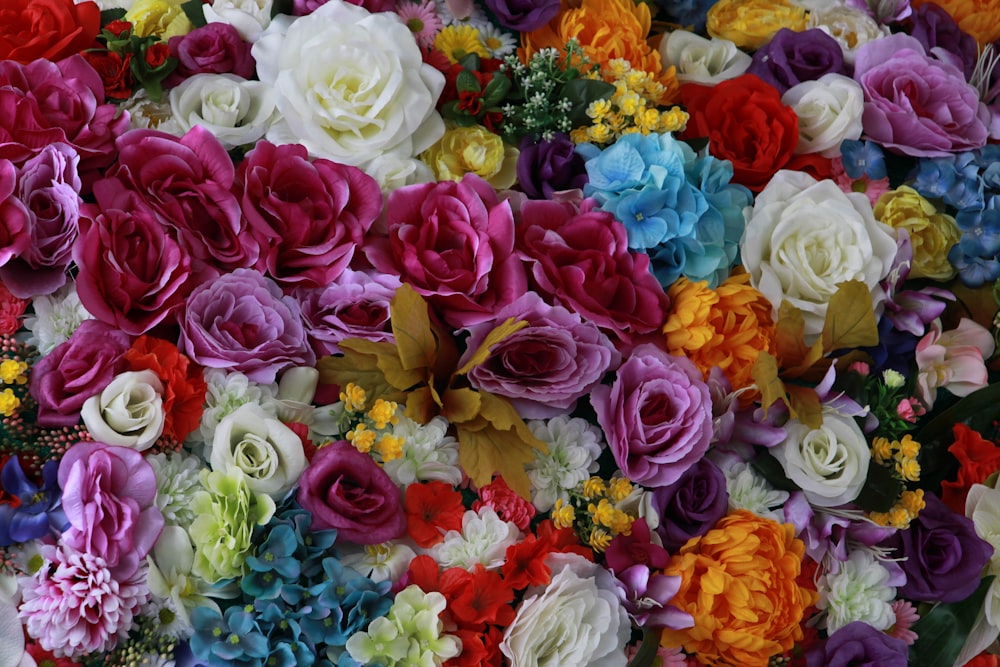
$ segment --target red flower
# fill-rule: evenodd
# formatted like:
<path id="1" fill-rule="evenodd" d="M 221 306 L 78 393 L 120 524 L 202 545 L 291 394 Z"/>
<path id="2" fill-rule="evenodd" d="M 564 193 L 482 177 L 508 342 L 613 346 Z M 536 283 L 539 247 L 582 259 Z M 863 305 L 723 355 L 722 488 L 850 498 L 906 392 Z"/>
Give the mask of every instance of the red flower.
<path id="1" fill-rule="evenodd" d="M 189 433 L 198 427 L 202 414 L 207 386 L 203 378 L 203 370 L 182 353 L 170 342 L 142 334 L 124 356 L 132 371 L 152 370 L 164 384 L 163 407 L 165 418 L 163 435 L 182 443 Z"/>
<path id="2" fill-rule="evenodd" d="M 512 522 L 522 531 L 527 531 L 536 511 L 534 506 L 511 490 L 502 477 L 498 477 L 489 484 L 479 489 L 480 500 L 475 501 L 472 506 L 472 510 L 477 511 L 482 507 L 490 507 L 496 511 L 499 517 L 505 521 Z"/>
<path id="3" fill-rule="evenodd" d="M 976 656 L 970 661 L 966 663 L 965 667 L 1000 667 L 1000 657 L 985 652 Z"/>
<path id="4" fill-rule="evenodd" d="M 483 107 L 481 92 L 470 91 L 459 91 L 458 96 L 459 101 L 457 107 L 458 109 L 466 112 L 470 115 L 475 117 L 482 111 Z"/>
<path id="5" fill-rule="evenodd" d="M 150 68 L 155 69 L 163 65 L 167 60 L 170 55 L 169 47 L 167 43 L 162 42 L 158 42 L 151 45 L 145 50 L 144 57 L 146 63 Z"/>
<path id="6" fill-rule="evenodd" d="M 941 498 L 948 507 L 958 514 L 964 516 L 966 499 L 970 487 L 974 484 L 984 482 L 989 475 L 1000 469 L 1000 447 L 993 443 L 982 438 L 980 434 L 963 423 L 958 423 L 953 426 L 955 441 L 947 450 L 957 458 L 960 465 L 956 480 L 943 480 Z"/>
<path id="7" fill-rule="evenodd" d="M 25 64 L 42 58 L 54 62 L 75 54 L 92 46 L 100 29 L 100 6 L 92 1 L 77 4 L 72 0 L 3 0 L 3 19 L 0 23 L 0 60 L 12 60 Z"/>
<path id="8" fill-rule="evenodd" d="M 21 318 L 28 305 L 29 301 L 15 297 L 4 284 L 0 282 L 0 334 L 6 335 L 13 334 L 21 327 Z"/>
<path id="9" fill-rule="evenodd" d="M 445 662 L 443 667 L 502 667 L 502 655 L 499 649 L 499 644 L 502 639 L 502 634 L 498 627 L 490 625 L 479 629 L 466 629 L 460 628 L 451 633 L 459 637 L 462 643 L 462 654 Z"/>
<path id="10" fill-rule="evenodd" d="M 522 542 L 508 547 L 505 556 L 505 562 L 501 569 L 506 582 L 515 590 L 523 589 L 533 585 L 547 585 L 551 577 L 551 571 L 544 561 L 547 555 L 552 552 L 569 552 L 576 553 L 592 560 L 593 556 L 591 549 L 581 546 L 572 528 L 556 529 L 550 520 L 545 520 L 538 525 L 537 536 L 528 534 Z"/>
<path id="11" fill-rule="evenodd" d="M 498 573 L 488 570 L 481 564 L 476 564 L 475 570 L 471 572 L 457 567 L 450 568 L 441 574 L 441 591 L 448 600 L 448 608 L 457 625 L 467 627 L 478 626 L 485 623 L 505 626 L 513 622 L 514 614 L 512 602 L 514 598 L 513 589 Z"/>
<path id="12" fill-rule="evenodd" d="M 406 488 L 404 506 L 407 517 L 407 526 L 410 537 L 421 547 L 428 548 L 442 541 L 444 532 L 451 530 L 461 531 L 462 517 L 465 510 L 460 493 L 444 482 L 432 481 L 421 484 L 412 484 Z"/>
<path id="13" fill-rule="evenodd" d="M 130 65 L 133 54 L 129 53 L 124 55 L 111 51 L 87 51 L 82 54 L 99 74 L 103 83 L 106 97 L 113 100 L 126 100 L 132 95 L 134 83 Z"/>

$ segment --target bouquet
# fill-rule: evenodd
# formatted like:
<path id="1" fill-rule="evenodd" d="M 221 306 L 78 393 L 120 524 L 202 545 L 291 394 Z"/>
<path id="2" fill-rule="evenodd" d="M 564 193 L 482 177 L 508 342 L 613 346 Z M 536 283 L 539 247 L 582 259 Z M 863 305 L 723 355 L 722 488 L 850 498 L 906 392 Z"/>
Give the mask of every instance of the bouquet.
<path id="1" fill-rule="evenodd" d="M 1000 8 L 954 0 L 7 0 L 0 31 L 0 343 L 0 667 L 47 665 L 666 667 L 997 665 L 1000 630 L 1000 384 L 995 360 L 1000 300 Z"/>

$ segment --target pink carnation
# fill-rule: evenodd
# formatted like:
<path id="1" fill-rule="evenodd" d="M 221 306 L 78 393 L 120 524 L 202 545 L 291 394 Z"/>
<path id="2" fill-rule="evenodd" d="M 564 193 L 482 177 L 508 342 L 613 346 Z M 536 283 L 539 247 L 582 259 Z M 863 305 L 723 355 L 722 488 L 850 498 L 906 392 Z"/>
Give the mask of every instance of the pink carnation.
<path id="1" fill-rule="evenodd" d="M 519 496 L 506 484 L 502 477 L 497 477 L 493 482 L 479 489 L 480 499 L 473 503 L 472 509 L 478 512 L 481 507 L 491 507 L 502 520 L 513 523 L 522 531 L 527 531 L 536 511 L 532 504 Z"/>

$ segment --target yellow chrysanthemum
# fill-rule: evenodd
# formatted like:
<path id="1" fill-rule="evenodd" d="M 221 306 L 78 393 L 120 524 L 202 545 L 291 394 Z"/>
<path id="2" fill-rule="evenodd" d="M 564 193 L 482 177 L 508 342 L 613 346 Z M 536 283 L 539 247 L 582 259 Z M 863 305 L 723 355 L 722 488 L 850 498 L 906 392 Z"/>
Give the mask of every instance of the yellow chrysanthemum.
<path id="1" fill-rule="evenodd" d="M 592 503 L 588 505 L 587 511 L 592 515 L 592 519 L 595 524 L 599 524 L 607 527 L 611 526 L 614 515 L 615 509 L 607 499 L 603 498 L 596 505 Z"/>
<path id="2" fill-rule="evenodd" d="M 610 544 L 612 537 L 608 532 L 602 529 L 595 529 L 591 534 L 589 538 L 589 546 L 596 552 L 604 552 Z"/>
<path id="3" fill-rule="evenodd" d="M 374 423 L 376 429 L 384 429 L 389 424 L 395 424 L 399 421 L 396 413 L 398 406 L 396 402 L 389 401 L 379 398 L 368 412 L 368 416 Z"/>
<path id="4" fill-rule="evenodd" d="M 489 58 L 489 52 L 482 40 L 480 33 L 474 26 L 466 24 L 453 24 L 442 29 L 435 38 L 434 47 L 445 55 L 453 65 L 469 54 L 475 54 L 482 58 Z"/>
<path id="5" fill-rule="evenodd" d="M 399 437 L 388 434 L 383 434 L 374 444 L 374 448 L 381 458 L 382 462 L 392 461 L 402 457 L 404 439 Z"/>
<path id="6" fill-rule="evenodd" d="M 28 368 L 28 364 L 24 362 L 11 359 L 5 359 L 0 365 L 0 379 L 6 384 L 24 384 L 28 381 L 25 372 Z"/>
<path id="7" fill-rule="evenodd" d="M 559 529 L 571 527 L 574 523 L 575 519 L 575 510 L 572 505 L 564 503 L 562 499 L 556 499 L 551 515 L 551 518 L 555 527 Z"/>
<path id="8" fill-rule="evenodd" d="M 615 509 L 613 513 L 610 522 L 608 526 L 614 535 L 629 535 L 635 518 L 623 511 Z"/>
<path id="9" fill-rule="evenodd" d="M 609 481 L 607 494 L 612 503 L 619 503 L 629 496 L 633 490 L 633 484 L 627 478 L 621 477 L 614 477 Z"/>
<path id="10" fill-rule="evenodd" d="M 349 412 L 361 412 L 364 410 L 366 401 L 366 391 L 353 383 L 349 383 L 339 394 L 339 400 L 344 403 L 344 409 Z"/>
<path id="11" fill-rule="evenodd" d="M 892 459 L 894 449 L 893 442 L 884 437 L 877 437 L 872 440 L 871 453 L 877 464 L 884 464 Z"/>
<path id="12" fill-rule="evenodd" d="M 914 440 L 911 434 L 905 434 L 900 442 L 899 440 L 898 449 L 899 455 L 906 458 L 916 458 L 920 451 L 921 447 L 920 443 Z"/>
<path id="13" fill-rule="evenodd" d="M 365 426 L 365 424 L 358 424 L 354 429 L 347 432 L 346 439 L 359 451 L 363 453 L 367 453 L 371 451 L 375 441 L 376 433 Z"/>
<path id="14" fill-rule="evenodd" d="M 599 477 L 593 476 L 584 481 L 581 492 L 584 497 L 588 499 L 594 498 L 605 495 L 607 491 L 607 487 L 605 481 Z"/>
<path id="15" fill-rule="evenodd" d="M 897 472 L 904 480 L 914 482 L 919 481 L 921 470 L 920 466 L 916 459 L 906 458 L 897 461 L 895 468 Z"/>
<path id="16" fill-rule="evenodd" d="M 807 27 L 808 14 L 804 8 L 788 0 L 719 0 L 708 10 L 706 28 L 710 36 L 730 40 L 742 49 L 755 50 L 766 44 L 782 28 L 803 32 Z"/>
<path id="17" fill-rule="evenodd" d="M 1000 39 L 1000 23 L 997 19 L 1000 14 L 1000 0 L 933 0 L 933 3 L 938 5 L 950 14 L 962 30 L 973 36 L 982 46 Z M 932 0 L 912 0 L 912 7 L 916 9 Z"/>

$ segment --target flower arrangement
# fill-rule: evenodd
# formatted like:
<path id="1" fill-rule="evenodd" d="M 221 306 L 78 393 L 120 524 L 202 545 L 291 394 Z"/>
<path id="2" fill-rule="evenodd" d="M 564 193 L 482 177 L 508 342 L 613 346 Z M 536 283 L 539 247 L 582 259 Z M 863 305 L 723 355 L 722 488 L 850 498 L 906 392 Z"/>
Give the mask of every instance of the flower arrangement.
<path id="1" fill-rule="evenodd" d="M 0 667 L 64 666 L 588 667 L 955 666 L 1000 665 L 1000 409 L 1000 58 L 995 7 L 956 0 L 581 0 L 7 0 L 0 31 L 0 345 Z"/>

